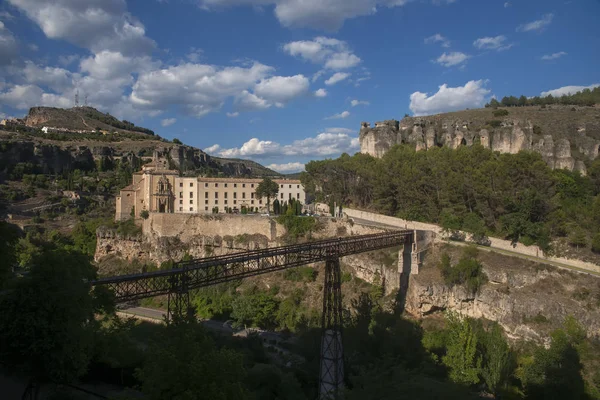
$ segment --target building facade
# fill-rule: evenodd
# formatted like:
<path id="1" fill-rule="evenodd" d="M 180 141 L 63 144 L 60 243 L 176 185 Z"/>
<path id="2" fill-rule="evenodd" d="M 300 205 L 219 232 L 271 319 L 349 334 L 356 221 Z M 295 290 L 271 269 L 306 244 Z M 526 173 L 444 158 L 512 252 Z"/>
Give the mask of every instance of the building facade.
<path id="1" fill-rule="evenodd" d="M 194 177 L 180 177 L 178 171 L 170 170 L 162 163 L 152 163 L 142 167 L 141 171 L 133 174 L 133 183 L 122 189 L 116 199 L 116 220 L 124 220 L 129 218 L 133 215 L 138 219 L 142 211 L 161 213 L 212 213 L 217 209 L 219 213 L 234 212 L 241 212 L 244 208 L 249 211 L 266 212 L 267 198 L 258 198 L 255 192 L 262 179 L 246 178 L 216 178 Z M 292 198 L 306 205 L 306 195 L 303 186 L 299 180 L 273 179 L 279 186 L 279 191 L 276 198 L 281 202 L 287 202 Z M 271 203 L 276 199 L 272 198 Z"/>

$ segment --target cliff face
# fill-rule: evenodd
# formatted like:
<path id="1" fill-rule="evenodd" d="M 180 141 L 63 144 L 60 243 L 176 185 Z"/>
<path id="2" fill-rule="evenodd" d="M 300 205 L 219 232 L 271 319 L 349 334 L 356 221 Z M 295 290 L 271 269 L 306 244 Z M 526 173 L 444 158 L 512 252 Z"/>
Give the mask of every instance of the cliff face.
<path id="1" fill-rule="evenodd" d="M 585 173 L 584 161 L 597 158 L 600 147 L 600 110 L 593 108 L 581 110 L 559 108 L 553 111 L 527 110 L 534 107 L 524 107 L 517 111 L 510 109 L 509 116 L 495 117 L 492 110 L 475 110 L 424 117 L 406 117 L 402 121 L 390 120 L 376 123 L 372 128 L 368 122 L 362 122 L 359 137 L 362 152 L 381 158 L 393 145 L 407 143 L 415 145 L 417 150 L 424 150 L 444 146 L 454 149 L 464 145 L 469 146 L 478 143 L 484 147 L 503 153 L 516 153 L 522 150 L 539 152 L 551 168 L 562 168 L 579 171 Z"/>
<path id="2" fill-rule="evenodd" d="M 30 163 L 39 167 L 42 173 L 49 174 L 56 174 L 75 169 L 90 170 L 95 168 L 94 156 L 94 152 L 99 154 L 110 153 L 107 149 L 94 149 L 93 153 L 87 146 L 58 146 L 40 143 L 21 141 L 16 142 L 3 142 L 0 154 L 0 171 L 7 166 L 19 163 Z"/>

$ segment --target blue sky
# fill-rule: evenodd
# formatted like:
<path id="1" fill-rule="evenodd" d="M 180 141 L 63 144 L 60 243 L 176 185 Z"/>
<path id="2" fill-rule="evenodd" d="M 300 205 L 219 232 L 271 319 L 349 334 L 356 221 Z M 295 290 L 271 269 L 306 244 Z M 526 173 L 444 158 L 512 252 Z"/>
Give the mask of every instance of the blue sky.
<path id="1" fill-rule="evenodd" d="M 41 0 L 5 0 L 0 3 L 0 117 L 25 115 L 29 107 L 38 105 L 72 107 L 75 90 L 94 107 L 152 129 L 165 138 L 177 138 L 217 156 L 250 158 L 286 173 L 301 170 L 307 161 L 357 152 L 359 122 L 402 118 L 404 114 L 423 115 L 481 106 L 493 96 L 559 94 L 600 84 L 600 31 L 596 22 L 600 12 L 600 1 L 474 0 Z"/>

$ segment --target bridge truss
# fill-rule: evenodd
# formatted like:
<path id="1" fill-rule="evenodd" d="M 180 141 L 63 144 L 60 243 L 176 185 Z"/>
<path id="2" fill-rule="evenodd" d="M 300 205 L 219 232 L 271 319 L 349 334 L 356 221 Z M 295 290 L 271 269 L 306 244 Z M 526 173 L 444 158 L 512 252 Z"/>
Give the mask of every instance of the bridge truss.
<path id="1" fill-rule="evenodd" d="M 342 315 L 340 257 L 392 247 L 407 243 L 412 243 L 413 231 L 404 230 L 317 241 L 308 243 L 255 250 L 176 263 L 173 269 L 104 278 L 90 282 L 94 286 L 105 286 L 113 292 L 117 302 L 127 302 L 162 295 L 168 295 L 168 320 L 176 320 L 191 313 L 189 298 L 189 291 L 195 289 L 232 281 L 307 264 L 326 261 L 323 301 L 320 387 L 320 399 L 336 398 L 343 385 L 344 378 L 342 336 Z"/>

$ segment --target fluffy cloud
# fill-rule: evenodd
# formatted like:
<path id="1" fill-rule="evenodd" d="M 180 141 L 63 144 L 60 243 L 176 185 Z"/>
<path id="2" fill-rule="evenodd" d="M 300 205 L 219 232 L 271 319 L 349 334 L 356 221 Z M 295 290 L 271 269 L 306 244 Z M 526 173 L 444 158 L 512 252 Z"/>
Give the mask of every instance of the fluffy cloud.
<path id="1" fill-rule="evenodd" d="M 346 42 L 337 39 L 324 37 L 317 37 L 310 41 L 296 41 L 288 43 L 283 46 L 284 51 L 293 56 L 318 64 L 324 65 L 325 68 L 337 70 L 345 69 L 353 67 L 360 63 L 361 59 L 350 50 Z"/>
<path id="2" fill-rule="evenodd" d="M 483 50 L 489 50 L 487 49 L 501 51 L 506 50 L 512 47 L 512 44 L 506 44 L 506 37 L 502 35 L 492 37 L 487 37 L 479 38 L 472 43 L 477 48 Z"/>
<path id="3" fill-rule="evenodd" d="M 308 90 L 310 84 L 308 78 L 302 75 L 297 75 L 288 77 L 280 76 L 276 76 L 262 80 L 255 86 L 254 90 L 255 94 L 272 102 L 277 106 L 280 107 L 297 97 L 304 95 Z"/>
<path id="4" fill-rule="evenodd" d="M 343 119 L 348 117 L 349 115 L 350 117 L 350 112 L 348 111 L 343 111 L 343 112 L 336 114 L 333 115 L 326 118 L 324 119 Z"/>
<path id="5" fill-rule="evenodd" d="M 133 57 L 125 56 L 119 52 L 107 51 L 97 52 L 94 56 L 93 55 L 80 61 L 80 70 L 87 73 L 92 77 L 104 80 L 118 79 L 122 78 L 131 79 L 131 73 L 136 72 L 145 72 L 159 67 L 160 63 L 152 60 L 149 56 Z"/>
<path id="6" fill-rule="evenodd" d="M 255 95 L 244 89 L 240 94 L 236 95 L 234 104 L 235 103 L 238 110 L 245 111 L 264 110 L 270 108 L 271 104 L 266 100 Z"/>
<path id="7" fill-rule="evenodd" d="M 554 54 L 545 55 L 540 58 L 543 60 L 554 60 L 559 58 L 568 54 L 567 52 L 561 51 L 562 52 L 552 53 Z"/>
<path id="8" fill-rule="evenodd" d="M 8 2 L 22 11 L 32 20 L 37 23 L 47 37 L 53 39 L 62 39 L 95 52 L 106 50 L 116 51 L 126 54 L 134 54 L 147 53 L 153 50 L 155 46 L 154 41 L 145 36 L 145 27 L 128 13 L 125 0 L 56 0 L 52 1 L 42 0 L 8 0 Z"/>
<path id="9" fill-rule="evenodd" d="M 65 92 L 73 89 L 73 74 L 69 71 L 65 69 L 47 66 L 43 67 L 37 65 L 29 61 L 25 61 L 25 67 L 20 70 L 25 83 L 49 88 L 57 92 Z"/>
<path id="10" fill-rule="evenodd" d="M 516 30 L 519 32 L 540 31 L 550 24 L 552 22 L 554 15 L 551 13 L 544 15 L 541 19 L 525 24 L 519 26 Z"/>
<path id="11" fill-rule="evenodd" d="M 18 53 L 18 47 L 17 42 L 15 38 L 12 33 L 5 27 L 2 21 L 0 21 L 0 66 L 11 64 L 13 60 L 17 57 Z"/>
<path id="12" fill-rule="evenodd" d="M 49 93 L 45 93 L 42 89 L 34 85 L 15 85 L 7 91 L 0 94 L 0 104 L 4 104 L 17 109 L 28 109 L 34 105 L 55 107 L 66 108 L 72 106 L 72 100 L 63 96 Z"/>
<path id="13" fill-rule="evenodd" d="M 461 52 L 455 52 L 445 53 L 445 52 L 435 61 L 439 64 L 445 67 L 450 67 L 454 66 L 459 65 L 467 60 L 467 59 L 471 57 Z"/>
<path id="14" fill-rule="evenodd" d="M 333 85 L 347 78 L 352 75 L 350 73 L 346 73 L 338 72 L 334 74 L 328 79 L 325 82 L 326 85 Z"/>
<path id="15" fill-rule="evenodd" d="M 252 87 L 259 81 L 265 78 L 272 72 L 273 68 L 254 61 L 252 65 L 245 67 L 219 67 L 210 65 L 186 63 L 162 69 L 140 73 L 137 80 L 133 86 L 130 98 L 133 104 L 140 108 L 148 110 L 161 110 L 172 104 L 181 105 L 188 114 L 200 117 L 220 109 L 226 98 L 238 95 L 240 104 L 247 105 L 254 103 L 255 108 L 262 103 L 246 90 Z"/>
<path id="16" fill-rule="evenodd" d="M 169 118 L 161 120 L 161 126 L 166 127 L 167 127 L 174 124 L 177 121 L 176 118 Z"/>
<path id="17" fill-rule="evenodd" d="M 327 92 L 326 89 L 322 88 L 320 88 L 314 92 L 315 97 L 321 97 L 319 98 L 325 97 L 327 96 Z"/>
<path id="18" fill-rule="evenodd" d="M 289 162 L 291 163 L 279 164 L 271 164 L 267 165 L 267 168 L 274 170 L 281 173 L 291 173 L 304 171 L 305 167 L 305 164 L 298 162 Z"/>
<path id="19" fill-rule="evenodd" d="M 284 145 L 276 142 L 263 140 L 257 138 L 253 138 L 243 144 L 238 148 L 231 148 L 225 149 L 217 144 L 204 149 L 207 153 L 223 157 L 242 157 L 264 159 L 282 156 L 325 156 L 338 155 L 345 152 L 350 153 L 356 152 L 360 147 L 358 138 L 348 135 L 351 131 L 345 128 L 330 128 L 316 136 L 294 141 L 290 144 Z"/>
<path id="20" fill-rule="evenodd" d="M 354 99 L 350 101 L 353 108 L 354 107 L 360 105 L 368 105 L 371 104 L 367 101 L 362 101 Z"/>
<path id="21" fill-rule="evenodd" d="M 566 86 L 559 88 L 547 91 L 541 93 L 541 96 L 544 97 L 550 95 L 557 97 L 564 95 L 574 94 L 581 91 L 585 89 L 592 89 L 598 87 L 600 87 L 600 83 L 596 83 L 588 86 Z"/>
<path id="22" fill-rule="evenodd" d="M 378 7 L 396 7 L 405 5 L 409 0 L 198 0 L 199 6 L 203 9 L 208 10 L 239 5 L 274 5 L 275 15 L 281 24 L 287 27 L 307 27 L 329 31 L 336 31 L 342 26 L 345 20 L 361 16 L 370 15 L 376 13 Z"/>
<path id="23" fill-rule="evenodd" d="M 409 109 L 417 116 L 426 115 L 459 110 L 467 108 L 475 108 L 482 107 L 485 103 L 490 91 L 484 87 L 486 83 L 482 80 L 470 81 L 463 86 L 455 87 L 449 87 L 445 84 L 439 87 L 438 92 L 430 96 L 426 93 L 418 92 L 411 93 Z"/>
<path id="24" fill-rule="evenodd" d="M 450 41 L 439 33 L 436 34 L 429 37 L 424 40 L 425 44 L 436 43 L 441 43 L 441 46 L 446 48 L 450 47 Z"/>
<path id="25" fill-rule="evenodd" d="M 239 116 L 239 112 L 228 112 L 226 113 L 227 117 L 234 118 L 238 117 Z"/>

